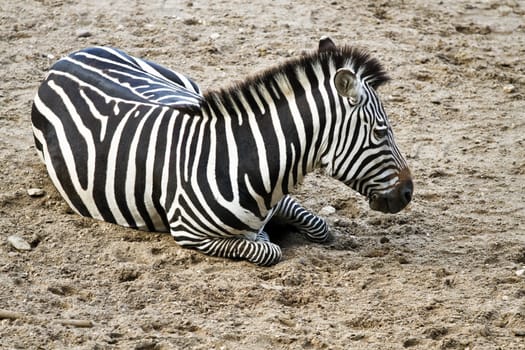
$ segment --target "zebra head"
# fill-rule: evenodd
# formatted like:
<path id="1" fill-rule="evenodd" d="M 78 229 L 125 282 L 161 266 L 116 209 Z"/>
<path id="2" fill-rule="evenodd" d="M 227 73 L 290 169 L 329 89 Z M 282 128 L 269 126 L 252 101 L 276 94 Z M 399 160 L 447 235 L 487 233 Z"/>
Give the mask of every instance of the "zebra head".
<path id="1" fill-rule="evenodd" d="M 403 209 L 412 199 L 413 186 L 410 171 L 396 143 L 390 123 L 375 89 L 389 79 L 379 62 L 363 52 L 353 48 L 337 49 L 329 38 L 322 38 L 319 47 L 320 52 L 334 55 L 335 68 L 329 83 L 334 95 L 340 96 L 336 100 L 336 118 L 341 118 L 335 123 L 333 148 L 329 153 L 331 158 L 324 161 L 331 176 L 341 181 L 368 198 L 371 209 L 387 213 L 396 213 Z"/>

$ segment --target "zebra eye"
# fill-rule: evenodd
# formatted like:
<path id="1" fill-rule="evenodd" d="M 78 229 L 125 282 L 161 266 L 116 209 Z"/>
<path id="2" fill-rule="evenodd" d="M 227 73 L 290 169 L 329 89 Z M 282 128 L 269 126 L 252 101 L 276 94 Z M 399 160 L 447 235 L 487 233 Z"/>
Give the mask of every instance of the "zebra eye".
<path id="1" fill-rule="evenodd" d="M 377 139 L 381 139 L 387 136 L 388 132 L 388 130 L 387 128 L 383 128 L 379 129 L 380 128 L 376 128 L 373 130 L 374 136 Z"/>

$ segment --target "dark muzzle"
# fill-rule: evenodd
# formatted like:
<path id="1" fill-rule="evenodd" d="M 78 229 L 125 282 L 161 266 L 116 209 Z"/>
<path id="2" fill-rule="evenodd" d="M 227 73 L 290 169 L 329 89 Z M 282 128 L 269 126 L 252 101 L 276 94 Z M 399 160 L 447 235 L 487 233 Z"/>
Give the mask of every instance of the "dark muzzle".
<path id="1" fill-rule="evenodd" d="M 386 213 L 397 213 L 407 206 L 411 202 L 413 191 L 413 183 L 408 170 L 403 170 L 400 175 L 400 180 L 398 184 L 388 192 L 384 193 L 374 193 L 370 195 L 369 204 L 371 209 L 380 211 Z"/>

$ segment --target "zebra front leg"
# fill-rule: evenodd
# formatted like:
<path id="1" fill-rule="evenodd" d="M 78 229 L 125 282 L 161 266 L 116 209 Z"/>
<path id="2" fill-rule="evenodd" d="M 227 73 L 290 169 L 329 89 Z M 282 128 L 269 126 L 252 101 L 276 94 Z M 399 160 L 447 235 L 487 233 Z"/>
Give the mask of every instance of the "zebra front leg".
<path id="1" fill-rule="evenodd" d="M 175 239 L 181 246 L 198 250 L 206 254 L 211 256 L 235 259 L 241 259 L 246 260 L 261 266 L 268 266 L 276 264 L 281 260 L 282 254 L 280 247 L 275 244 L 270 242 L 267 235 L 262 231 L 253 235 L 255 240 L 249 239 L 250 235 L 236 237 L 218 238 L 203 238 L 199 240 L 186 241 L 177 238 L 176 234 L 172 233 Z"/>
<path id="2" fill-rule="evenodd" d="M 281 221 L 292 226 L 307 237 L 311 241 L 320 243 L 325 242 L 328 238 L 328 226 L 325 220 L 313 214 L 300 205 L 299 203 L 290 196 L 287 195 L 281 199 L 276 206 L 273 214 L 275 218 Z"/>

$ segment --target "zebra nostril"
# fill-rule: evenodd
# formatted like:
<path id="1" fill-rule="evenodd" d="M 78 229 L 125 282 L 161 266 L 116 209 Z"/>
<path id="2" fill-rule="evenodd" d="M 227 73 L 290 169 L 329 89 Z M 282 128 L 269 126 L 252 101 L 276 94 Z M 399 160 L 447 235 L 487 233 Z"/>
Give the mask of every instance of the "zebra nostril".
<path id="1" fill-rule="evenodd" d="M 403 195 L 406 202 L 407 203 L 409 203 L 411 201 L 412 197 L 412 192 L 410 190 L 406 190 L 408 191 L 405 191 Z"/>
<path id="2" fill-rule="evenodd" d="M 412 200 L 413 185 L 412 180 L 407 180 L 409 181 L 404 182 L 401 191 L 401 197 L 406 205 L 407 204 Z"/>

